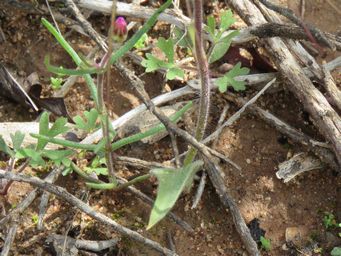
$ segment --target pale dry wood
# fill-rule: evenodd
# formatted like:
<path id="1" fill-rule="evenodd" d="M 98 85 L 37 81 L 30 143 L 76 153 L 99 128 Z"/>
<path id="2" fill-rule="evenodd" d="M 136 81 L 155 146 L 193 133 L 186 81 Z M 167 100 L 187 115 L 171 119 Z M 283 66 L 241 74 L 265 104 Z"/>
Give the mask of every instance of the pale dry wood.
<path id="1" fill-rule="evenodd" d="M 111 227 L 119 233 L 145 245 L 157 251 L 166 255 L 172 256 L 176 256 L 177 254 L 162 246 L 158 243 L 150 239 L 144 237 L 140 234 L 136 232 L 122 226 L 108 217 L 96 211 L 87 204 L 82 201 L 73 195 L 69 193 L 62 187 L 54 185 L 42 180 L 37 177 L 29 177 L 24 175 L 11 173 L 0 169 L 0 178 L 2 178 L 15 181 L 28 183 L 34 186 L 49 192 L 61 198 L 67 202 L 71 205 L 76 207 L 85 213 L 97 220 Z"/>
<path id="2" fill-rule="evenodd" d="M 130 17 L 142 19 L 147 19 L 154 13 L 155 9 L 134 4 L 130 4 L 121 2 L 117 2 L 117 11 L 118 15 L 128 16 Z M 241 29 L 239 35 L 238 35 L 232 39 L 232 44 L 241 44 L 255 39 L 259 37 L 262 30 L 264 32 L 261 34 L 267 37 L 272 36 L 279 36 L 278 34 L 280 31 L 272 29 L 265 32 L 264 27 L 253 26 L 255 27 L 243 28 Z M 176 26 L 183 30 L 185 30 L 191 24 L 191 19 L 181 13 L 176 7 L 175 9 L 168 9 L 157 18 L 161 21 L 163 21 Z M 111 2 L 102 0 L 79 0 L 75 1 L 79 6 L 87 9 L 94 10 L 102 12 L 106 14 L 110 14 L 111 10 Z M 303 30 L 298 30 L 294 27 L 290 26 L 287 29 L 296 31 L 294 34 L 290 33 L 283 34 L 281 35 L 286 37 L 293 36 L 293 38 L 297 38 L 298 35 L 300 39 L 307 39 L 306 35 Z M 336 38 L 332 34 L 325 33 L 325 36 L 336 45 L 339 50 L 341 50 L 341 39 Z M 206 33 L 205 35 L 206 39 L 212 40 Z M 324 43 L 319 41 L 322 45 Z M 274 33 L 271 36 L 271 32 Z"/>
<path id="3" fill-rule="evenodd" d="M 294 57 L 282 39 L 278 38 L 270 38 L 268 39 L 264 39 L 267 45 L 267 49 L 275 63 L 281 73 L 287 80 L 290 85 L 289 88 L 303 104 L 305 108 L 311 115 L 317 127 L 320 131 L 332 144 L 339 163 L 341 165 L 341 120 L 339 115 L 335 111 L 320 91 L 316 89 L 308 77 L 306 76 Z M 246 23 L 250 25 L 256 25 L 266 23 L 266 20 L 258 8 L 250 0 L 230 0 L 229 5 L 234 8 Z"/>
<path id="4" fill-rule="evenodd" d="M 67 243 L 70 243 L 78 249 L 82 250 L 86 250 L 95 252 L 99 252 L 106 249 L 116 246 L 120 239 L 116 238 L 108 240 L 97 241 L 91 240 L 85 240 L 75 239 L 68 236 L 67 235 L 66 241 L 67 239 Z M 65 236 L 56 234 L 51 234 L 53 235 L 49 235 L 46 241 L 48 242 L 52 242 L 55 240 L 58 244 L 63 245 L 65 241 Z"/>
<path id="5" fill-rule="evenodd" d="M 278 166 L 278 170 L 276 173 L 276 177 L 279 179 L 283 179 L 283 182 L 286 183 L 293 179 L 298 175 L 302 173 L 307 171 L 316 170 L 324 167 L 324 166 L 320 159 L 314 156 L 312 156 L 306 153 L 297 153 L 299 154 L 295 154 L 292 158 L 283 162 Z"/>
<path id="6" fill-rule="evenodd" d="M 2 249 L 0 256 L 5 256 L 9 255 L 12 244 L 14 241 L 18 226 L 19 226 L 18 223 L 15 222 L 8 230 L 7 236 L 6 237 L 5 242 Z"/>
<path id="7" fill-rule="evenodd" d="M 303 145 L 308 147 L 308 149 L 321 159 L 321 161 L 327 164 L 335 170 L 338 170 L 339 168 L 336 158 L 329 144 L 318 141 L 315 140 L 281 120 L 268 111 L 265 110 L 255 105 L 252 105 L 248 108 L 251 113 L 255 114 L 269 124 L 273 126 L 280 132 L 295 142 Z M 229 100 L 241 107 L 246 103 L 246 100 L 234 96 L 236 95 L 227 94 L 228 100 Z"/>
<path id="8" fill-rule="evenodd" d="M 340 111 L 341 111 L 341 92 L 340 90 L 335 83 L 335 82 L 329 71 L 324 67 L 323 68 L 324 77 L 324 81 L 323 85 L 327 93 L 330 98 L 330 102 Z"/>

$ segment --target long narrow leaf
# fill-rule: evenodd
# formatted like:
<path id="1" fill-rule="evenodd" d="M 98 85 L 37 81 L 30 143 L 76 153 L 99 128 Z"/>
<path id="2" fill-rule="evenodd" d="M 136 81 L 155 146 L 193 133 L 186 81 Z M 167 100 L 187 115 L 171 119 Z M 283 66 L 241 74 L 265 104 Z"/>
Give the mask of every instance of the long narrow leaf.
<path id="1" fill-rule="evenodd" d="M 49 55 L 46 55 L 44 59 L 44 63 L 48 71 L 52 73 L 64 75 L 78 75 L 80 76 L 88 74 L 99 74 L 105 71 L 103 70 L 105 69 L 95 68 L 91 68 L 83 69 L 85 68 L 79 69 L 70 69 L 54 66 L 50 64 L 50 59 Z"/>
<path id="2" fill-rule="evenodd" d="M 77 66 L 81 66 L 82 62 L 82 60 L 76 52 L 72 47 L 64 38 L 54 27 L 53 25 L 44 18 L 41 19 L 43 25 L 47 28 L 50 33 L 54 36 L 59 43 L 67 52 L 71 57 L 76 64 Z M 83 76 L 89 88 L 92 97 L 97 105 L 98 105 L 98 99 L 97 88 L 93 81 L 93 80 L 89 74 L 83 75 Z"/>
<path id="3" fill-rule="evenodd" d="M 160 8 L 155 11 L 153 15 L 149 18 L 139 31 L 136 32 L 125 44 L 112 55 L 110 61 L 110 66 L 114 63 L 120 58 L 127 52 L 133 48 L 136 43 L 143 35 L 144 34 L 148 32 L 156 22 L 159 15 L 172 4 L 172 0 L 167 0 Z"/>

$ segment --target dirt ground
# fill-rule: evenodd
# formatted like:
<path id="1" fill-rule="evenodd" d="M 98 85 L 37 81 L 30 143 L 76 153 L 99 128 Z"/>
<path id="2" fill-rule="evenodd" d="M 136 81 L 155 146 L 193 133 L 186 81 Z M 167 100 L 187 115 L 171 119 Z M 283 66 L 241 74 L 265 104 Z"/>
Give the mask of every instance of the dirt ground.
<path id="1" fill-rule="evenodd" d="M 226 185 L 229 189 L 247 223 L 257 218 L 266 238 L 271 240 L 272 249 L 268 252 L 262 251 L 263 255 L 328 255 L 332 247 L 341 245 L 336 229 L 326 230 L 323 224 L 323 218 L 326 213 L 333 213 L 341 222 L 341 179 L 335 171 L 326 168 L 301 174 L 293 181 L 285 184 L 275 176 L 279 164 L 297 153 L 306 152 L 307 148 L 288 140 L 280 133 L 260 119 L 250 114 L 245 114 L 232 126 L 223 130 L 215 148 L 242 167 L 242 171 L 239 172 L 227 165 L 223 165 Z M 169 241 L 168 236 L 172 237 L 178 254 L 183 256 L 196 255 L 216 256 L 221 255 L 234 256 L 247 254 L 234 227 L 232 216 L 222 205 L 211 184 L 207 183 L 203 197 L 197 209 L 191 211 L 191 205 L 197 186 L 197 181 L 192 192 L 181 197 L 173 211 L 192 226 L 196 232 L 192 234 L 185 231 L 168 219 L 163 220 L 159 225 L 149 231 L 145 230 L 151 208 L 128 192 L 93 191 L 87 192 L 82 180 L 75 175 L 59 178 L 57 184 L 65 186 L 68 191 L 79 197 L 85 193 L 89 193 L 89 204 L 94 208 L 112 218 L 119 223 L 167 246 Z M 49 75 L 43 64 L 44 56 L 48 53 L 52 54 L 53 63 L 72 68 L 71 61 L 39 22 L 41 16 L 5 6 L 0 3 L 0 25 L 4 32 L 7 40 L 0 44 L 0 61 L 15 70 L 19 76 L 25 77 L 34 72 L 38 72 L 46 96 L 53 94 L 49 88 Z M 45 220 L 44 230 L 38 231 L 33 220 L 38 212 L 39 199 L 23 214 L 20 227 L 13 246 L 11 255 L 55 255 L 45 238 L 50 234 L 55 233 L 65 235 L 68 231 L 70 236 L 80 239 L 106 240 L 118 236 L 115 232 L 68 205 L 52 195 Z M 297 99 L 285 89 L 262 96 L 257 104 L 301 131 L 318 140 L 322 138 Z M 340 33 L 341 27 L 337 11 L 324 0 L 306 1 L 304 20 L 313 24 L 322 30 L 333 33 Z M 109 108 L 113 118 L 121 115 L 140 104 L 134 92 L 128 88 L 127 83 L 114 69 L 112 75 L 113 87 L 109 89 L 111 97 Z M 117 153 L 155 161 L 168 160 L 173 157 L 169 138 L 165 138 L 152 145 L 137 143 L 126 147 Z M 69 114 L 73 116 L 93 107 L 84 81 L 80 78 L 65 98 Z M 0 122 L 35 120 L 38 116 L 28 109 L 6 99 L 0 98 Z M 106 254 L 92 254 L 83 251 L 78 255 L 160 255 L 124 237 L 116 249 Z M 228 117 L 239 109 L 222 94 L 214 93 L 211 114 L 211 121 L 207 132 L 214 131 L 221 112 L 224 106 L 229 105 Z M 15 182 L 6 196 L 0 196 L 6 211 L 18 204 L 32 188 Z M 158 95 L 163 91 L 163 77 L 158 74 L 148 74 L 142 76 L 151 97 Z M 74 31 L 68 37 L 73 46 L 85 56 L 94 47 L 94 43 Z M 288 228 L 298 228 L 302 235 L 301 244 L 294 249 L 286 244 L 285 233 Z M 148 170 L 122 166 L 116 166 L 117 170 L 127 178 L 139 174 L 145 174 Z M 145 194 L 155 197 L 156 189 L 155 181 L 137 185 Z M 107 18 L 99 19 L 97 16 L 89 19 L 101 33 L 106 32 L 103 28 Z M 278 0 L 282 5 L 287 6 L 299 13 L 299 0 Z M 214 2 L 210 12 L 226 6 L 222 3 L 218 4 Z M 336 53 L 328 53 L 321 61 L 327 61 L 335 57 Z M 316 245 L 315 251 L 310 254 L 302 252 L 312 245 Z M 249 98 L 255 91 L 251 89 L 239 95 Z M 6 229 L 2 229 L 0 236 L 0 247 L 6 236 Z M 181 83 L 169 83 L 171 89 L 180 87 Z M 28 170 L 42 176 L 46 174 L 41 170 Z M 61 25 L 61 29 L 66 32 L 67 28 Z M 338 0 L 329 0 L 337 5 Z M 142 73 L 142 69 L 137 67 L 137 72 Z"/>

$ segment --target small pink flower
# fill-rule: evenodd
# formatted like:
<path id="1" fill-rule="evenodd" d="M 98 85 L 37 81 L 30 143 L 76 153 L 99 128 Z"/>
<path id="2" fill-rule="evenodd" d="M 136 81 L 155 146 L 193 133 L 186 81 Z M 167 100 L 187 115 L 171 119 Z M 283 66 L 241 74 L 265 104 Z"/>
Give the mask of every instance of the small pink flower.
<path id="1" fill-rule="evenodd" d="M 113 40 L 120 43 L 125 41 L 127 37 L 128 32 L 127 29 L 127 25 L 126 20 L 122 17 L 118 17 L 114 23 L 113 26 Z"/>

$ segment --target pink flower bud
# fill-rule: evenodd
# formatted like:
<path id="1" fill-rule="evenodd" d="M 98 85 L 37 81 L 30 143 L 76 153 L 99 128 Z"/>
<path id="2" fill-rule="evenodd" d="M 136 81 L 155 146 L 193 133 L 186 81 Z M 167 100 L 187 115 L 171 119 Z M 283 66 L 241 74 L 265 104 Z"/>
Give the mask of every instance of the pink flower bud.
<path id="1" fill-rule="evenodd" d="M 127 37 L 128 32 L 127 29 L 127 25 L 126 20 L 122 17 L 118 17 L 114 23 L 113 26 L 113 40 L 120 43 L 125 41 Z"/>

